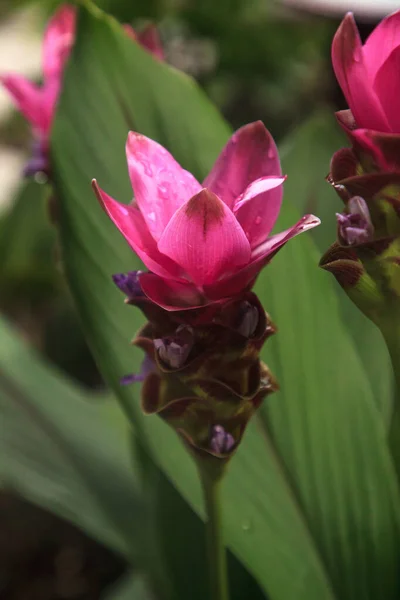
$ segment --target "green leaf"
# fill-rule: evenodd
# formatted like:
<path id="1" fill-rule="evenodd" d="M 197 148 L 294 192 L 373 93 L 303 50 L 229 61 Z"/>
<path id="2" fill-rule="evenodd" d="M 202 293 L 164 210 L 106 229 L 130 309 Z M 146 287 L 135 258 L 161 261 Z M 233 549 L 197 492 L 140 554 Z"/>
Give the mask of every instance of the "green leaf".
<path id="1" fill-rule="evenodd" d="M 89 179 L 95 176 L 108 192 L 121 200 L 129 201 L 131 194 L 124 153 L 124 146 L 128 129 L 135 128 L 167 145 L 186 168 L 200 175 L 209 168 L 229 133 L 228 127 L 190 79 L 167 66 L 158 62 L 129 40 L 115 23 L 95 11 L 82 10 L 77 43 L 68 69 L 53 138 L 53 157 L 57 191 L 61 207 L 61 238 L 66 272 L 93 350 L 104 374 L 115 387 L 134 424 L 136 435 L 156 462 L 174 483 L 198 513 L 203 513 L 200 489 L 194 465 L 176 436 L 160 419 L 145 417 L 140 412 L 137 388 L 118 387 L 118 380 L 125 373 L 137 369 L 143 355 L 128 346 L 129 339 L 142 322 L 139 312 L 125 307 L 121 295 L 111 282 L 111 274 L 140 266 L 137 260 L 98 206 L 90 188 Z M 233 462 L 224 490 L 227 544 L 274 599 L 306 596 L 310 600 L 332 599 L 330 585 L 297 505 L 287 485 L 278 460 L 262 433 L 253 425 L 242 448 Z M 190 548 L 181 548 L 182 555 L 190 555 Z"/>
<path id="2" fill-rule="evenodd" d="M 319 216 L 322 222 L 320 226 L 310 232 L 317 245 L 321 256 L 335 240 L 337 227 L 335 213 L 343 210 L 343 203 L 325 179 L 329 172 L 330 161 L 334 153 L 342 147 L 350 145 L 342 132 L 331 110 L 325 109 L 315 114 L 297 129 L 284 143 L 281 152 L 283 171 L 289 175 L 285 187 L 285 198 L 290 200 L 298 209 L 301 214 L 310 212 Z M 346 329 L 352 336 L 365 368 L 365 372 L 374 393 L 374 398 L 382 412 L 386 426 L 389 422 L 393 400 L 393 391 L 394 387 L 392 369 L 388 352 L 380 331 L 350 300 L 339 285 L 335 283 L 333 287 L 339 297 L 342 319 Z"/>
<path id="3" fill-rule="evenodd" d="M 266 357 L 278 373 L 283 391 L 265 405 L 262 418 L 252 423 L 226 477 L 223 500 L 227 543 L 273 600 L 352 598 L 397 598 L 399 549 L 398 522 L 399 500 L 395 477 L 385 439 L 382 417 L 374 405 L 369 383 L 352 341 L 341 320 L 329 275 L 317 269 L 317 252 L 310 237 L 304 236 L 288 245 L 259 279 L 258 290 L 281 331 L 266 347 Z M 90 341 L 103 373 L 116 390 L 134 425 L 137 440 L 200 515 L 203 511 L 195 468 L 174 433 L 159 419 L 141 415 L 137 388 L 118 388 L 118 377 L 139 367 L 140 353 L 127 347 L 127 340 L 143 322 L 138 312 L 123 305 L 122 296 L 111 284 L 110 274 L 140 267 L 138 261 L 97 205 L 89 189 L 89 178 L 96 175 L 101 186 L 120 201 L 130 202 L 131 193 L 123 150 L 128 128 L 136 129 L 166 145 L 180 163 L 200 177 L 204 177 L 229 134 L 228 128 L 191 79 L 158 62 L 129 40 L 114 22 L 93 9 L 82 11 L 77 43 L 67 73 L 53 139 L 53 160 L 61 210 L 61 237 L 66 273 Z M 298 216 L 286 200 L 281 220 L 291 225 Z"/>
<path id="4" fill-rule="evenodd" d="M 129 426 L 115 402 L 98 398 L 83 392 L 41 361 L 33 352 L 29 350 L 4 321 L 0 320 L 0 478 L 4 487 L 11 488 L 33 502 L 76 524 L 102 543 L 132 559 L 141 545 L 140 538 L 143 516 L 137 482 L 130 461 Z"/>
<path id="5" fill-rule="evenodd" d="M 0 223 L 0 285 L 1 307 L 10 309 L 23 302 L 33 305 L 48 300 L 49 296 L 54 294 L 57 287 L 57 273 L 54 261 L 50 258 L 53 252 L 55 236 L 54 228 L 49 223 L 45 198 L 48 193 L 48 187 L 30 181 L 23 184 L 10 208 L 2 217 Z"/>

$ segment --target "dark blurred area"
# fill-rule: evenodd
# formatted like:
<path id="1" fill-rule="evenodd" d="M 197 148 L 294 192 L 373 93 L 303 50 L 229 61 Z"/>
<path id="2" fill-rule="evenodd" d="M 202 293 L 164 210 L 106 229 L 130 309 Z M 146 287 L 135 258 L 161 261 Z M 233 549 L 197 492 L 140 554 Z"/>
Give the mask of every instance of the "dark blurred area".
<path id="1" fill-rule="evenodd" d="M 128 22 L 139 28 L 151 19 L 159 24 L 168 62 L 195 77 L 234 128 L 261 118 L 279 143 L 296 126 L 322 106 L 330 105 L 335 109 L 345 108 L 343 97 L 335 82 L 330 64 L 330 43 L 340 18 L 314 14 L 298 5 L 294 10 L 278 2 L 258 0 L 99 0 L 97 4 L 123 22 Z M 39 181 L 22 181 L 16 190 L 3 183 L 0 201 L 0 309 L 44 356 L 82 384 L 93 389 L 101 387 L 102 381 L 86 343 L 66 285 L 63 281 L 56 231 L 50 221 L 48 211 L 50 189 Z M 0 498 L 0 600 L 51 600 L 61 599 L 90 600 L 100 598 L 107 588 L 124 570 L 123 562 L 67 524 L 3 491 Z M 49 1 L 0 0 L 0 29 L 7 30 L 9 20 L 18 14 L 17 26 L 25 27 L 25 18 L 39 41 L 47 17 L 58 3 Z M 21 157 L 20 165 L 29 152 L 31 132 L 22 117 L 8 108 L 0 116 L 0 150 L 5 157 L 10 150 Z M 375 23 L 368 17 L 358 19 L 364 38 L 371 30 Z M 10 60 L 10 71 L 16 66 Z M 13 175 L 19 179 L 19 171 Z"/>

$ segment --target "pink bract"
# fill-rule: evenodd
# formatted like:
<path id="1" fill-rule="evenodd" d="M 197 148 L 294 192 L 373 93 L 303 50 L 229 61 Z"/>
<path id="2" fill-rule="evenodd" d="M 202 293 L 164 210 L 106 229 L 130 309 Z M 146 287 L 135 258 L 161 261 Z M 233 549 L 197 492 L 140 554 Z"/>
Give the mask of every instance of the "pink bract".
<path id="1" fill-rule="evenodd" d="M 312 215 L 305 216 L 289 230 L 270 236 L 280 211 L 285 177 L 282 175 L 277 148 L 271 136 L 260 121 L 242 127 L 232 137 L 223 150 L 210 173 L 202 185 L 187 171 L 180 166 L 166 149 L 156 142 L 138 133 L 129 133 L 126 149 L 129 173 L 135 198 L 130 205 L 121 204 L 110 197 L 94 181 L 93 185 L 98 198 L 105 211 L 150 272 L 140 274 L 140 282 L 143 291 L 152 301 L 168 310 L 180 310 L 222 301 L 240 293 L 251 287 L 260 271 L 286 242 L 296 235 L 319 224 L 320 220 Z"/>
<path id="2" fill-rule="evenodd" d="M 24 77 L 16 74 L 7 74 L 0 77 L 1 82 L 11 95 L 15 104 L 32 126 L 35 136 L 39 140 L 41 154 L 47 154 L 49 137 L 56 106 L 61 89 L 64 68 L 74 43 L 76 32 L 76 7 L 66 4 L 60 7 L 51 18 L 46 28 L 43 41 L 42 59 L 43 83 L 40 87 Z M 163 61 L 163 52 L 160 39 L 156 27 L 150 25 L 137 34 L 129 24 L 125 28 L 130 37 L 136 41 L 157 58 Z"/>
<path id="3" fill-rule="evenodd" d="M 363 46 L 352 14 L 348 12 L 335 35 L 332 46 L 332 61 L 335 74 L 345 96 L 355 121 L 351 127 L 368 129 L 388 133 L 400 133 L 400 112 L 398 108 L 398 100 L 400 92 L 400 10 L 383 20 L 375 29 Z"/>

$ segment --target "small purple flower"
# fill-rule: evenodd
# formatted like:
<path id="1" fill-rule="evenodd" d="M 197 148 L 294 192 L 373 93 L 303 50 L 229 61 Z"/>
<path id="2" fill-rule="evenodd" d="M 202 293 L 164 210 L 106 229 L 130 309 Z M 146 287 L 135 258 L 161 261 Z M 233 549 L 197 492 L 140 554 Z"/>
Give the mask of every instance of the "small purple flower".
<path id="1" fill-rule="evenodd" d="M 211 430 L 210 441 L 210 447 L 213 452 L 217 454 L 225 454 L 230 452 L 235 445 L 235 441 L 232 435 L 228 432 L 220 425 L 214 425 Z"/>
<path id="2" fill-rule="evenodd" d="M 193 331 L 191 327 L 184 325 L 180 325 L 173 336 L 154 339 L 154 345 L 161 360 L 173 369 L 177 369 L 183 366 L 187 359 L 193 346 Z"/>
<path id="3" fill-rule="evenodd" d="M 144 295 L 140 284 L 139 277 L 142 271 L 131 271 L 126 274 L 122 273 L 113 275 L 112 278 L 114 282 L 121 291 L 129 298 L 133 298 Z"/>
<path id="4" fill-rule="evenodd" d="M 336 214 L 338 225 L 338 230 L 340 242 L 349 246 L 364 243 L 373 239 L 374 229 L 367 204 L 363 198 L 359 196 L 355 196 L 348 201 L 347 206 L 348 212 Z"/>
<path id="5" fill-rule="evenodd" d="M 247 338 L 251 337 L 256 331 L 259 320 L 259 311 L 257 307 L 246 300 L 241 304 L 240 309 L 240 319 L 238 327 L 237 325 L 237 330 L 239 333 Z"/>
<path id="6" fill-rule="evenodd" d="M 120 380 L 120 385 L 129 385 L 133 383 L 140 383 L 144 381 L 148 374 L 149 374 L 155 370 L 155 365 L 151 358 L 147 354 L 142 362 L 140 373 L 135 374 L 135 373 L 124 375 Z"/>

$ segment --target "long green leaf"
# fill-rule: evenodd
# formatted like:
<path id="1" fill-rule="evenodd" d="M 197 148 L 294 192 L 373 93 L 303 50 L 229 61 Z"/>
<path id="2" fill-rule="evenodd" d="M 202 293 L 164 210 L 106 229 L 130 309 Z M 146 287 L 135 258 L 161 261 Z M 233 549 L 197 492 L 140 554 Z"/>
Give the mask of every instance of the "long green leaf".
<path id="1" fill-rule="evenodd" d="M 100 399 L 84 393 L 35 356 L 4 321 L 0 320 L 0 477 L 3 485 L 13 489 L 35 503 L 76 524 L 101 542 L 133 560 L 142 544 L 140 539 L 143 516 L 140 498 L 130 461 L 129 426 L 114 401 Z"/>
<path id="2" fill-rule="evenodd" d="M 285 187 L 286 196 L 301 213 L 313 212 L 321 218 L 322 225 L 309 232 L 315 241 L 321 256 L 336 239 L 337 227 L 335 213 L 343 210 L 343 204 L 325 178 L 329 171 L 330 161 L 335 151 L 349 144 L 339 127 L 332 110 L 324 109 L 311 117 L 303 124 L 284 142 L 281 155 L 284 172 L 289 174 Z M 352 335 L 358 352 L 364 364 L 366 375 L 374 393 L 374 398 L 381 410 L 386 424 L 388 426 L 393 399 L 393 380 L 392 369 L 387 349 L 381 334 L 377 327 L 358 310 L 338 284 L 333 286 L 339 298 L 342 319 L 348 332 Z"/>

